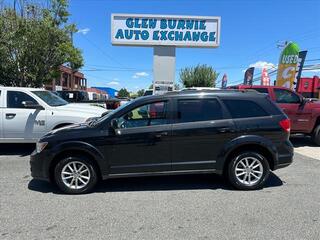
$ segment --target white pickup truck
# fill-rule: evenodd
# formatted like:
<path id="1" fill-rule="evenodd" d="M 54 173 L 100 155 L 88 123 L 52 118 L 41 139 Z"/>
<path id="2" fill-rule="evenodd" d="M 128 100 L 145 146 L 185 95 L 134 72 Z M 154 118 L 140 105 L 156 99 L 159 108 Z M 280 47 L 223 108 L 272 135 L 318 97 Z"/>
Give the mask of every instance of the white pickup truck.
<path id="1" fill-rule="evenodd" d="M 43 89 L 31 88 L 7 87 L 0 87 L 0 143 L 30 143 L 35 142 L 49 131 L 71 124 L 80 123 L 87 121 L 93 118 L 101 117 L 106 111 L 104 108 L 92 106 L 83 106 L 76 104 L 71 104 L 52 93 Z"/>

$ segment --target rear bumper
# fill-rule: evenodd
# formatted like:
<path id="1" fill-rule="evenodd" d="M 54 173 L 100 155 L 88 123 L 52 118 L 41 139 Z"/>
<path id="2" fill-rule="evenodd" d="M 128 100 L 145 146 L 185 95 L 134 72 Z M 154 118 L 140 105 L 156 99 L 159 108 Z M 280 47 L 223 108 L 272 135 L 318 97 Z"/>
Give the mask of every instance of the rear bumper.
<path id="1" fill-rule="evenodd" d="M 286 155 L 283 155 L 279 156 L 278 161 L 279 161 L 277 165 L 275 165 L 274 170 L 286 167 L 290 165 L 291 165 L 291 164 L 293 161 L 293 154 L 288 155 L 290 154 Z"/>
<path id="2" fill-rule="evenodd" d="M 278 160 L 274 167 L 274 170 L 286 167 L 290 165 L 293 161 L 294 152 L 294 148 L 290 141 L 288 140 L 278 148 Z"/>

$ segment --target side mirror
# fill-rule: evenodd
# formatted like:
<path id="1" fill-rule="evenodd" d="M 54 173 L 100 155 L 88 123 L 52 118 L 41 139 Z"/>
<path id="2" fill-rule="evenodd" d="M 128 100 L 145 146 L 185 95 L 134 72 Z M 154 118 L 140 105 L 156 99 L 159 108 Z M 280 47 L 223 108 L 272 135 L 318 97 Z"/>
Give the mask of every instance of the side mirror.
<path id="1" fill-rule="evenodd" d="M 118 123 L 116 119 L 112 119 L 111 124 L 110 125 L 113 130 L 114 128 L 114 130 L 119 128 Z"/>
<path id="2" fill-rule="evenodd" d="M 301 106 L 303 106 L 307 103 L 310 102 L 310 99 L 302 97 L 300 103 Z"/>
<path id="3" fill-rule="evenodd" d="M 30 109 L 35 109 L 44 110 L 44 108 L 40 105 L 37 103 L 35 103 L 31 101 L 23 101 L 22 104 L 25 108 Z"/>

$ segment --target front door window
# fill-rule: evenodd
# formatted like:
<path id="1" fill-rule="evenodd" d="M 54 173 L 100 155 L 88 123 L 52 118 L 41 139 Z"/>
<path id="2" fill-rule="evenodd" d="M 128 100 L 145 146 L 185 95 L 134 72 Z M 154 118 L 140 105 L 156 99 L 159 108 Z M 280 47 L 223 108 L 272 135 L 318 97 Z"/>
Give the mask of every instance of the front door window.
<path id="1" fill-rule="evenodd" d="M 300 97 L 296 94 L 288 90 L 282 89 L 274 89 L 275 96 L 276 98 L 276 102 L 279 103 L 295 104 L 300 103 Z"/>
<path id="2" fill-rule="evenodd" d="M 7 94 L 7 108 L 25 108 L 22 102 L 27 101 L 29 101 L 35 104 L 38 104 L 37 101 L 27 94 L 23 92 L 15 91 L 8 91 Z"/>
<path id="3" fill-rule="evenodd" d="M 143 127 L 150 126 L 167 124 L 166 111 L 166 107 L 167 105 L 165 101 L 160 101 L 162 102 L 156 102 L 140 106 L 125 114 L 119 118 L 117 120 L 119 129 L 120 128 L 128 128 Z"/>

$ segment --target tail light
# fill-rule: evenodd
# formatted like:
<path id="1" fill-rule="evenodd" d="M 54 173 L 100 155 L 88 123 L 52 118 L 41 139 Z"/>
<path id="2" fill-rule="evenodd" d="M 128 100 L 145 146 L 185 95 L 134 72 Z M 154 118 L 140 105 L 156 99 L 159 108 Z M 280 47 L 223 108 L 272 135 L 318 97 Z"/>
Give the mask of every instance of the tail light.
<path id="1" fill-rule="evenodd" d="M 288 119 L 281 120 L 279 123 L 279 124 L 284 131 L 290 133 L 291 125 L 290 119 L 286 118 Z"/>

